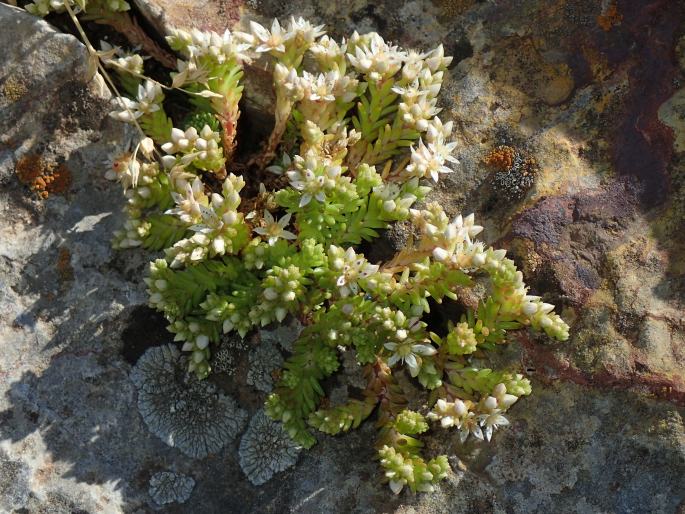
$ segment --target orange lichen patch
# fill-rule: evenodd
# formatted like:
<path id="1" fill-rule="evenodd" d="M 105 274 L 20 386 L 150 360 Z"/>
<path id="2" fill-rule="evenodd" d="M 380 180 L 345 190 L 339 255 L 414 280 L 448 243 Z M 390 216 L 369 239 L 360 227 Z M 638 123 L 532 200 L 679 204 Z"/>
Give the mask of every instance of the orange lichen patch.
<path id="1" fill-rule="evenodd" d="M 516 150 L 509 146 L 501 145 L 492 150 L 484 159 L 483 163 L 500 171 L 506 171 L 512 167 L 516 154 Z"/>
<path id="2" fill-rule="evenodd" d="M 68 169 L 64 164 L 61 164 L 55 168 L 50 176 L 51 180 L 48 188 L 49 192 L 57 194 L 62 194 L 66 193 L 71 185 L 72 179 L 71 174 Z"/>
<path id="3" fill-rule="evenodd" d="M 601 14 L 597 16 L 597 22 L 600 27 L 605 31 L 609 31 L 613 27 L 620 24 L 624 16 L 618 12 L 618 8 L 615 0 L 612 0 L 607 7 Z"/>
<path id="4" fill-rule="evenodd" d="M 29 154 L 20 158 L 17 163 L 15 170 L 19 180 L 35 192 L 42 198 L 48 198 L 50 193 L 57 194 L 63 194 L 67 192 L 71 184 L 72 179 L 68 168 L 63 164 L 57 165 L 45 162 L 41 155 Z"/>
<path id="5" fill-rule="evenodd" d="M 62 247 L 59 249 L 56 266 L 60 281 L 64 282 L 73 280 L 74 276 L 74 271 L 71 265 L 71 254 L 68 248 Z"/>
<path id="6" fill-rule="evenodd" d="M 540 169 L 535 158 L 523 152 L 508 146 L 498 146 L 484 160 L 485 164 L 494 167 L 496 171 L 492 179 L 492 188 L 500 195 L 507 199 L 516 200 L 523 198 L 534 184 L 536 176 Z"/>

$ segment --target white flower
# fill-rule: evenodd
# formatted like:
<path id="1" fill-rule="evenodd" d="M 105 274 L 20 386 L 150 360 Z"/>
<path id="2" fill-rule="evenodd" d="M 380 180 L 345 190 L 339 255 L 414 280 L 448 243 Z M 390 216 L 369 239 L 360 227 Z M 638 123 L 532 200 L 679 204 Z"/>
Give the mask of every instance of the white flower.
<path id="1" fill-rule="evenodd" d="M 283 31 L 277 19 L 274 19 L 270 31 L 265 28 L 260 24 L 253 21 L 250 22 L 250 28 L 259 45 L 255 49 L 255 51 L 261 53 L 274 51 L 284 53 L 285 49 L 284 43 L 293 37 L 294 33 Z"/>
<path id="2" fill-rule="evenodd" d="M 426 93 L 420 89 L 417 80 L 404 86 L 394 85 L 391 89 L 391 91 L 398 95 L 402 96 L 404 100 L 414 100 L 422 96 Z"/>
<path id="3" fill-rule="evenodd" d="M 440 262 L 444 261 L 450 257 L 450 252 L 442 248 L 438 247 L 434 248 L 434 249 L 432 253 L 435 260 Z"/>
<path id="4" fill-rule="evenodd" d="M 311 46 L 309 50 L 315 57 L 321 66 L 324 68 L 338 69 L 339 65 L 338 63 L 344 60 L 344 56 L 347 48 L 344 42 L 340 46 L 335 40 L 325 35 Z"/>
<path id="5" fill-rule="evenodd" d="M 483 432 L 486 440 L 490 442 L 492 435 L 493 431 L 499 427 L 509 425 L 509 421 L 501 414 L 499 410 L 495 409 L 492 413 L 480 415 L 478 417 L 481 427 L 484 427 Z"/>
<path id="6" fill-rule="evenodd" d="M 451 135 L 453 128 L 453 122 L 451 121 L 443 124 L 439 117 L 436 116 L 429 121 L 425 136 L 427 142 L 432 143 L 438 141 L 446 141 Z"/>
<path id="7" fill-rule="evenodd" d="M 140 149 L 144 156 L 148 158 L 151 158 L 154 151 L 154 141 L 148 137 L 144 137 L 140 142 Z"/>
<path id="8" fill-rule="evenodd" d="M 441 71 L 433 73 L 428 69 L 424 68 L 419 75 L 419 86 L 427 93 L 427 97 L 433 99 L 439 94 L 441 87 L 444 75 L 445 74 Z"/>
<path id="9" fill-rule="evenodd" d="M 473 212 L 464 218 L 460 213 L 452 222 L 452 224 L 455 228 L 459 237 L 471 243 L 472 238 L 479 234 L 483 230 L 483 226 L 475 225 L 475 217 Z"/>
<path id="10" fill-rule="evenodd" d="M 160 109 L 159 103 L 163 97 L 160 85 L 150 80 L 146 80 L 145 83 L 138 86 L 137 98 L 136 102 L 124 97 L 117 97 L 112 100 L 122 111 L 114 111 L 109 115 L 118 120 L 131 123 L 145 114 L 149 114 Z"/>
<path id="11" fill-rule="evenodd" d="M 145 83 L 138 86 L 137 103 L 138 101 L 138 109 L 145 113 L 149 113 L 157 111 L 160 107 L 158 103 L 162 95 L 162 90 L 159 84 L 150 80 L 146 80 Z"/>
<path id="12" fill-rule="evenodd" d="M 310 169 L 306 169 L 301 171 L 295 170 L 287 172 L 288 177 L 293 188 L 303 192 L 299 203 L 299 207 L 303 207 L 310 203 L 311 199 L 314 198 L 320 202 L 325 201 L 325 193 L 323 190 L 324 177 L 320 176 L 316 176 L 314 172 Z"/>
<path id="13" fill-rule="evenodd" d="M 430 124 L 429 120 L 442 110 L 436 107 L 437 100 L 434 98 L 429 98 L 426 92 L 420 89 L 413 90 L 405 88 L 404 93 L 402 96 L 404 101 L 400 103 L 398 107 L 404 122 L 420 131 L 425 131 L 429 128 Z M 394 88 L 395 92 L 402 88 Z"/>
<path id="14" fill-rule="evenodd" d="M 417 199 L 415 195 L 408 193 L 402 193 L 399 185 L 395 183 L 389 182 L 373 187 L 373 196 L 381 200 L 383 210 L 388 213 L 392 213 L 402 215 L 407 215 L 411 206 Z"/>
<path id="15" fill-rule="evenodd" d="M 403 488 L 406 483 L 406 482 L 405 478 L 401 480 L 390 480 L 389 482 L 389 486 L 394 494 L 399 494 Z"/>
<path id="16" fill-rule="evenodd" d="M 334 271 L 340 273 L 336 280 L 336 284 L 340 289 L 340 293 L 342 297 L 346 297 L 352 294 L 357 294 L 359 291 L 358 280 L 367 278 L 378 271 L 379 266 L 371 264 L 361 255 L 357 256 L 352 246 L 342 253 L 342 248 L 332 245 L 329 249 L 329 254 L 332 258 L 331 267 Z"/>
<path id="17" fill-rule="evenodd" d="M 171 135 L 171 141 L 166 143 L 161 146 L 162 150 L 169 154 L 184 153 L 180 160 L 182 165 L 187 165 L 194 161 L 203 161 L 207 159 L 215 159 L 221 156 L 221 150 L 219 145 L 220 139 L 220 134 L 214 131 L 206 124 L 199 134 L 194 127 L 188 128 L 185 132 L 177 128 L 172 128 Z M 175 158 L 173 162 L 169 162 L 168 164 L 176 163 Z"/>
<path id="18" fill-rule="evenodd" d="M 478 423 L 478 418 L 475 413 L 470 411 L 466 415 L 462 422 L 460 429 L 460 439 L 463 444 L 466 441 L 469 435 L 472 435 L 478 439 L 483 440 L 484 438 L 482 430 Z"/>
<path id="19" fill-rule="evenodd" d="M 354 77 L 354 75 L 341 75 L 338 70 L 334 70 L 327 73 L 327 79 L 332 84 L 334 97 L 345 104 L 355 99 L 358 93 L 359 80 Z M 347 130 L 346 126 L 343 130 Z"/>
<path id="20" fill-rule="evenodd" d="M 402 336 L 406 336 L 406 331 L 397 330 L 396 336 L 399 342 L 388 342 L 384 344 L 385 348 L 393 352 L 387 362 L 390 367 L 399 362 L 405 363 L 409 369 L 411 376 L 416 377 L 420 370 L 422 363 L 421 356 L 431 356 L 438 352 L 432 345 L 417 343 L 410 338 L 402 340 Z"/>
<path id="21" fill-rule="evenodd" d="M 134 53 L 125 52 L 121 47 L 111 45 L 105 41 L 101 41 L 100 44 L 101 50 L 97 53 L 103 60 L 106 66 L 117 68 L 130 73 L 139 75 L 143 73 L 143 64 L 144 58 Z"/>
<path id="22" fill-rule="evenodd" d="M 220 37 L 218 34 L 212 33 L 211 40 L 212 48 L 210 48 L 210 52 L 214 53 L 213 49 L 214 48 L 219 48 L 220 50 L 217 57 L 217 62 L 222 63 L 232 58 L 236 59 L 237 61 L 249 63 L 251 60 L 246 53 L 251 47 L 250 43 L 241 42 L 241 38 L 234 35 L 227 29 Z"/>
<path id="23" fill-rule="evenodd" d="M 335 100 L 333 92 L 335 81 L 330 79 L 338 76 L 336 75 L 321 74 L 315 76 L 305 71 L 302 78 L 302 84 L 305 91 L 305 98 L 311 101 L 318 101 L 331 102 Z"/>
<path id="24" fill-rule="evenodd" d="M 204 32 L 197 29 L 193 29 L 189 32 L 181 30 L 173 30 L 171 35 L 167 39 L 172 47 L 188 58 L 187 62 L 179 60 L 178 65 L 179 72 L 174 78 L 173 87 L 178 87 L 188 82 L 204 82 L 209 78 L 206 70 L 217 64 L 221 64 L 234 60 L 238 62 L 249 62 L 250 58 L 246 53 L 252 45 L 245 41 L 242 34 L 232 34 L 228 29 L 221 34 L 212 31 Z"/>
<path id="25" fill-rule="evenodd" d="M 171 154 L 192 149 L 199 136 L 198 132 L 194 127 L 190 127 L 185 132 L 177 128 L 172 128 L 171 135 L 171 141 L 163 144 L 161 147 L 166 153 Z"/>
<path id="26" fill-rule="evenodd" d="M 165 214 L 170 214 L 178 216 L 181 220 L 190 223 L 195 221 L 202 217 L 202 206 L 198 200 L 204 198 L 204 186 L 202 182 L 199 178 L 195 178 L 192 184 L 186 182 L 184 185 L 184 194 L 179 194 L 173 191 L 171 194 L 177 206 L 165 212 Z"/>
<path id="27" fill-rule="evenodd" d="M 143 112 L 137 110 L 137 103 L 134 101 L 126 97 L 116 97 L 112 99 L 112 103 L 120 110 L 110 112 L 110 116 L 116 120 L 128 123 L 132 123 L 136 119 L 142 116 Z"/>
<path id="28" fill-rule="evenodd" d="M 308 21 L 305 20 L 301 17 L 297 18 L 291 17 L 289 22 L 288 33 L 297 40 L 298 44 L 308 47 L 315 41 L 315 39 L 324 34 L 324 25 L 314 26 Z"/>
<path id="29" fill-rule="evenodd" d="M 459 399 L 457 399 L 453 402 L 448 402 L 443 399 L 438 399 L 432 411 L 428 413 L 427 418 L 433 420 L 439 420 L 443 428 L 448 428 L 454 426 L 458 428 L 461 426 L 461 418 L 469 411 L 465 403 Z"/>
<path id="30" fill-rule="evenodd" d="M 279 61 L 274 68 L 274 83 L 277 90 L 277 96 L 281 96 L 293 102 L 300 100 L 304 94 L 305 84 L 300 76 L 299 78 L 296 68 L 289 68 L 281 63 Z"/>
<path id="31" fill-rule="evenodd" d="M 517 396 L 511 394 L 507 394 L 506 386 L 502 383 L 495 385 L 493 391 L 493 395 L 497 400 L 497 404 L 502 410 L 506 410 L 518 400 Z"/>
<path id="32" fill-rule="evenodd" d="M 134 184 L 134 175 L 139 172 L 140 166 L 138 162 L 134 159 L 132 155 L 127 153 L 113 159 L 111 163 L 111 168 L 107 170 L 105 177 L 109 180 L 118 180 L 122 185 L 125 191 Z"/>
<path id="33" fill-rule="evenodd" d="M 268 244 L 271 245 L 275 244 L 278 239 L 281 238 L 289 240 L 294 240 L 298 237 L 291 232 L 285 229 L 289 222 L 291 217 L 290 213 L 283 216 L 280 220 L 276 221 L 272 215 L 268 210 L 264 210 L 264 219 L 267 224 L 263 227 L 259 227 L 252 229 L 258 234 L 268 238 Z"/>
<path id="34" fill-rule="evenodd" d="M 435 72 L 441 69 L 445 69 L 452 62 L 452 56 L 444 56 L 444 48 L 442 44 L 441 44 L 429 53 L 426 58 L 425 63 L 431 72 Z"/>
<path id="35" fill-rule="evenodd" d="M 388 45 L 381 36 L 374 32 L 361 37 L 359 42 L 354 49 L 354 53 L 347 53 L 348 60 L 352 66 L 360 72 L 366 74 L 371 81 L 380 81 L 395 74 L 399 70 L 406 55 L 399 47 Z"/>
<path id="36" fill-rule="evenodd" d="M 439 174 L 453 172 L 446 164 L 446 160 L 457 164 L 458 161 L 449 154 L 457 143 L 442 144 L 434 143 L 424 144 L 423 140 L 419 140 L 418 148 L 412 146 L 410 164 L 406 167 L 406 171 L 410 176 L 414 176 L 420 178 L 425 177 L 429 177 L 438 182 Z"/>
<path id="37" fill-rule="evenodd" d="M 414 50 L 410 50 L 406 55 L 402 69 L 402 78 L 407 82 L 412 82 L 418 77 L 425 64 L 424 60 L 428 54 L 420 53 Z"/>
<path id="38" fill-rule="evenodd" d="M 173 75 L 172 83 L 172 87 L 180 88 L 187 83 L 206 83 L 209 79 L 209 71 L 204 66 L 198 65 L 198 63 L 193 60 L 188 61 L 178 60 L 177 65 L 178 72 Z"/>
<path id="39" fill-rule="evenodd" d="M 280 165 L 276 164 L 272 164 L 272 165 L 266 168 L 266 170 L 277 175 L 281 175 L 290 168 L 292 162 L 290 156 L 287 154 L 283 154 Z"/>
<path id="40" fill-rule="evenodd" d="M 289 171 L 286 173 L 293 188 L 303 193 L 300 199 L 299 207 L 305 207 L 314 198 L 321 203 L 326 200 L 325 191 L 334 189 L 342 175 L 342 168 L 338 165 L 331 165 L 319 166 L 318 162 L 315 156 L 311 155 L 305 159 L 299 156 L 295 158 L 297 169 Z"/>

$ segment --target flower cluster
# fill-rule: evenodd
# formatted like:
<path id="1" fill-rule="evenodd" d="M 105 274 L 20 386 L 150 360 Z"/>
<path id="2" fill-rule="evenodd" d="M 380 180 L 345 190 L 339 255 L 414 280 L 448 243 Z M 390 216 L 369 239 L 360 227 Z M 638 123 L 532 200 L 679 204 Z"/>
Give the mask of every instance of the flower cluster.
<path id="1" fill-rule="evenodd" d="M 111 116 L 115 119 L 125 122 L 131 122 L 140 118 L 144 115 L 150 115 L 160 109 L 160 104 L 163 98 L 163 94 L 160 86 L 151 80 L 146 80 L 145 83 L 138 86 L 137 96 L 135 101 L 125 97 L 115 97 L 114 102 L 120 110 L 112 111 Z"/>
<path id="2" fill-rule="evenodd" d="M 198 169 L 208 171 L 216 171 L 222 168 L 224 164 L 223 153 L 220 144 L 220 134 L 212 130 L 209 125 L 204 125 L 200 132 L 193 126 L 184 131 L 173 127 L 171 134 L 171 140 L 160 147 L 167 155 L 163 157 L 162 161 L 166 168 L 171 168 L 178 164 L 184 166 L 192 163 Z"/>
<path id="3" fill-rule="evenodd" d="M 101 52 L 100 50 L 99 55 L 107 67 L 126 74 L 131 74 L 135 76 L 143 74 L 143 70 L 144 58 L 133 52 L 128 52 L 118 46 L 113 46 L 103 40 L 100 43 Z"/>
<path id="4" fill-rule="evenodd" d="M 264 410 L 298 446 L 309 447 L 316 442 L 311 429 L 333 434 L 352 429 L 378 409 L 380 430 L 377 446 L 384 475 L 392 490 L 429 491 L 450 472 L 446 456 L 424 459 L 420 438 L 431 422 L 457 430 L 461 438 L 491 439 L 494 430 L 509 423 L 503 414 L 520 397 L 530 393 L 530 383 L 520 375 L 474 366 L 485 352 L 506 343 L 509 331 L 531 327 L 561 341 L 568 337 L 568 326 L 541 297 L 530 294 L 521 274 L 506 253 L 476 240 L 482 230 L 472 215 L 450 218 L 439 203 L 423 203 L 433 184 L 457 164 L 451 124 L 438 119 L 437 98 L 450 60 L 441 46 L 428 52 L 406 51 L 375 34 L 356 34 L 340 43 L 306 21 L 293 18 L 283 25 L 276 20 L 267 27 L 252 21 L 246 32 L 174 31 L 168 42 L 181 56 L 169 87 L 140 77 L 139 61 L 117 53 L 102 57 L 112 61 L 130 98 L 116 98 L 114 118 L 139 125 L 147 135 L 132 153 L 117 159 L 109 177 L 120 181 L 126 190 L 128 222 L 114 238 L 118 248 L 137 246 L 164 251 L 164 258 L 152 261 L 147 279 L 150 305 L 167 316 L 170 330 L 188 355 L 188 367 L 202 379 L 211 372 L 212 352 L 223 334 L 236 333 L 241 336 L 291 316 L 306 325 L 289 349 L 278 380 L 272 385 L 270 370 L 251 371 L 250 381 L 272 391 Z M 259 152 L 240 160 L 235 151 L 244 63 L 252 61 L 273 74 L 275 126 Z M 348 352 L 363 367 L 367 385 L 362 398 L 320 409 L 324 392 L 320 382 L 338 370 L 341 353 Z M 396 221 L 406 222 L 417 236 L 387 262 L 375 262 L 362 253 L 358 244 L 375 239 Z M 448 325 L 444 337 L 430 331 L 426 317 L 433 302 L 461 301 L 462 291 L 473 287 L 472 302 L 462 302 L 462 318 Z M 165 87 L 187 94 L 186 119 L 170 119 L 165 112 Z M 405 388 L 408 383 L 431 390 L 431 403 L 409 411 Z M 269 350 L 265 346 L 249 360 L 253 363 Z"/>
<path id="5" fill-rule="evenodd" d="M 113 12 L 121 12 L 130 10 L 130 5 L 124 0 L 35 0 L 24 7 L 30 13 L 41 16 L 45 16 L 51 12 L 63 12 L 67 9 L 65 3 L 75 12 L 99 10 Z"/>
<path id="6" fill-rule="evenodd" d="M 239 194 L 245 184 L 244 180 L 240 177 L 230 174 L 223 184 L 221 194 L 213 192 L 209 198 L 200 189 L 202 183 L 196 178 L 192 187 L 186 183 L 186 195 L 174 195 L 177 207 L 168 211 L 167 214 L 175 214 L 183 221 L 193 223 L 188 229 L 194 233 L 191 237 L 181 239 L 165 252 L 172 268 L 202 261 L 212 257 L 237 254 L 248 242 L 249 230 L 243 219 L 243 214 L 237 211 L 241 199 Z"/>

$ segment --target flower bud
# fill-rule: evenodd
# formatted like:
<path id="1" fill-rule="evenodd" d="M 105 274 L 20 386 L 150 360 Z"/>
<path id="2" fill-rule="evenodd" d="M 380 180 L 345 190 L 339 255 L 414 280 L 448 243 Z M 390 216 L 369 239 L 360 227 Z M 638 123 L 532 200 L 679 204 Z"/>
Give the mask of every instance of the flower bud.
<path id="1" fill-rule="evenodd" d="M 485 408 L 489 410 L 493 410 L 498 407 L 497 406 L 497 399 L 491 396 L 488 396 L 484 403 Z"/>
<path id="2" fill-rule="evenodd" d="M 196 339 L 196 344 L 199 349 L 205 349 L 209 344 L 209 337 L 204 334 L 199 336 Z"/>
<path id="3" fill-rule="evenodd" d="M 446 260 L 449 256 L 449 252 L 443 248 L 437 247 L 432 252 L 434 259 L 438 261 L 442 261 Z"/>

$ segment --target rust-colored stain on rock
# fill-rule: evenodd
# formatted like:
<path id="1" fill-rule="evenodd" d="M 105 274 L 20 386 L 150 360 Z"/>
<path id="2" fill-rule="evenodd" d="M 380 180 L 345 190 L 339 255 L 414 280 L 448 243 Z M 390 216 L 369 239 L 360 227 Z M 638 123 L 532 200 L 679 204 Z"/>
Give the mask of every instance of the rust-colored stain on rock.
<path id="1" fill-rule="evenodd" d="M 607 55 L 624 56 L 630 89 L 624 102 L 625 111 L 621 119 L 617 120 L 611 142 L 612 160 L 617 174 L 638 178 L 641 187 L 640 198 L 644 206 L 651 207 L 665 200 L 669 187 L 668 167 L 673 157 L 673 131 L 660 121 L 658 115 L 659 107 L 672 96 L 676 89 L 675 79 L 679 72 L 673 52 L 685 13 L 685 3 L 660 0 L 649 2 L 632 0 L 619 3 L 623 18 L 621 24 L 605 36 L 611 41 L 607 46 Z M 629 46 L 625 44 L 627 37 L 634 42 Z M 614 50 L 621 46 L 620 52 Z"/>
<path id="2" fill-rule="evenodd" d="M 56 267 L 60 281 L 64 283 L 70 281 L 74 279 L 74 272 L 73 268 L 71 264 L 71 253 L 67 247 L 61 247 L 58 252 Z"/>
<path id="3" fill-rule="evenodd" d="M 612 0 L 601 14 L 597 16 L 597 22 L 600 27 L 605 31 L 609 31 L 613 27 L 620 24 L 623 18 L 618 9 L 617 5 L 616 0 Z"/>
<path id="4" fill-rule="evenodd" d="M 670 401 L 678 405 L 685 406 L 685 381 L 681 375 L 666 376 L 660 373 L 642 373 L 637 371 L 639 359 L 637 355 L 631 356 L 632 365 L 627 369 L 621 369 L 610 367 L 592 372 L 581 370 L 553 349 L 539 344 L 523 334 L 518 340 L 523 349 L 523 364 L 544 382 L 550 382 L 561 379 L 588 386 L 610 388 L 639 390 L 656 397 Z"/>

